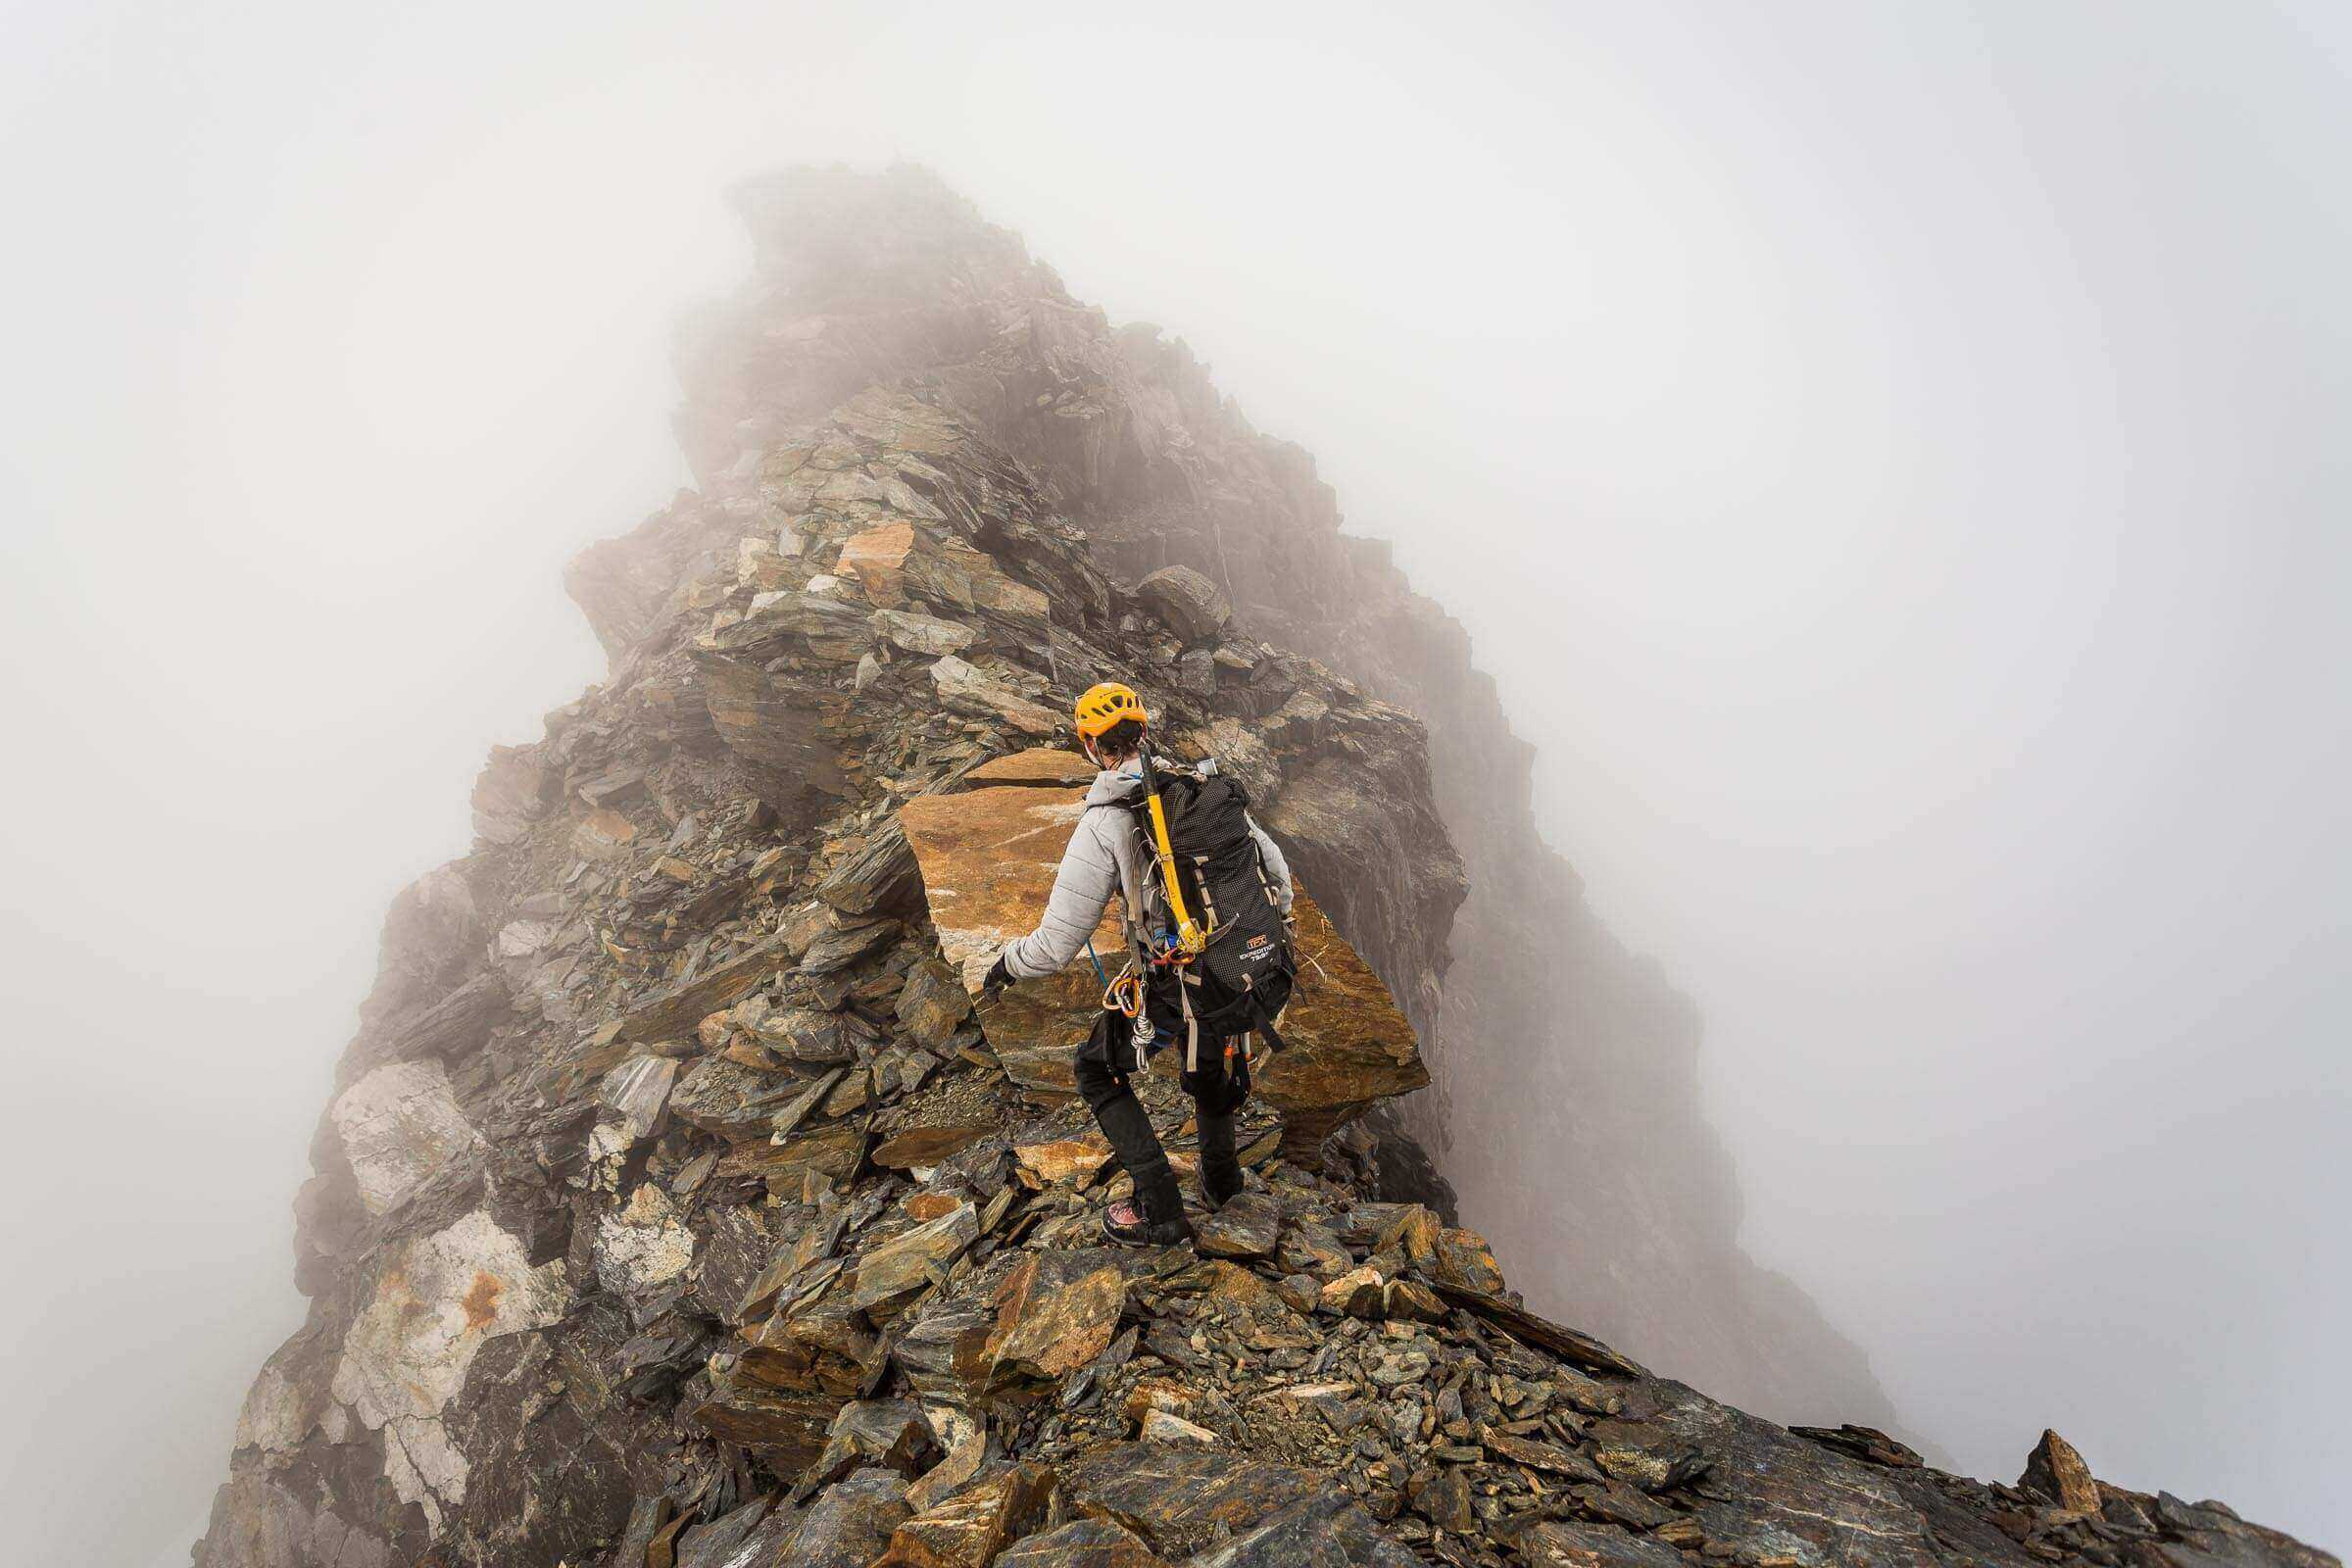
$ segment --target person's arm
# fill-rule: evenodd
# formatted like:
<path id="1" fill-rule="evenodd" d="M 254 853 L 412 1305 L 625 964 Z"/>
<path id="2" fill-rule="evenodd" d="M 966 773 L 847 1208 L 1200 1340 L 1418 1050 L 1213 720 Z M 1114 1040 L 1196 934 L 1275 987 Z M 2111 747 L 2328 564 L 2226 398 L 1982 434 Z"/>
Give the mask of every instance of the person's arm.
<path id="1" fill-rule="evenodd" d="M 1083 814 L 1072 835 L 1040 923 L 1034 931 L 1006 945 L 1000 957 L 1007 980 L 1033 979 L 1055 973 L 1073 959 L 1094 934 L 1118 887 L 1117 861 L 1097 826 L 1096 812 Z"/>
<path id="2" fill-rule="evenodd" d="M 1287 917 L 1291 912 L 1294 898 L 1291 874 L 1285 858 L 1279 846 L 1251 817 L 1247 817 L 1248 825 L 1258 847 L 1267 874 L 1276 886 L 1280 910 Z"/>

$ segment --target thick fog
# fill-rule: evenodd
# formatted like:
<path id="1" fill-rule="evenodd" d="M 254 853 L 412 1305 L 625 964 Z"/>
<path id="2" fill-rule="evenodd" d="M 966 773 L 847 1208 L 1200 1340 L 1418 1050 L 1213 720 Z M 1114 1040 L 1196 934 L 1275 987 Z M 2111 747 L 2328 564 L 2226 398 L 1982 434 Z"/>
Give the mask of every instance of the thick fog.
<path id="1" fill-rule="evenodd" d="M 1 13 L 0 510 L 7 531 L 7 1001 L 9 1514 L 25 1560 L 178 1563 L 224 1470 L 238 1398 L 264 1354 L 297 1323 L 287 1210 L 392 891 L 467 845 L 466 791 L 481 756 L 602 672 L 559 575 L 573 549 L 629 526 L 685 479 L 668 435 L 667 320 L 745 265 L 721 190 L 750 169 L 806 158 L 926 161 L 1112 313 L 1186 335 L 1260 426 L 1313 449 L 1357 532 L 1391 538 L 1416 583 L 1465 620 L 1538 761 L 1543 820 L 1608 918 L 1702 1004 L 1708 1105 L 1739 1157 L 1749 1246 L 1864 1346 L 1907 1426 L 1975 1473 L 2012 1479 L 2042 1424 L 2057 1425 L 2110 1480 L 2213 1496 L 2338 1549 L 2347 1544 L 2346 930 L 2352 370 L 2352 25 L 2341 7 L 2007 5 L 1182 9 L 1131 24 L 1114 8 L 17 4 Z"/>

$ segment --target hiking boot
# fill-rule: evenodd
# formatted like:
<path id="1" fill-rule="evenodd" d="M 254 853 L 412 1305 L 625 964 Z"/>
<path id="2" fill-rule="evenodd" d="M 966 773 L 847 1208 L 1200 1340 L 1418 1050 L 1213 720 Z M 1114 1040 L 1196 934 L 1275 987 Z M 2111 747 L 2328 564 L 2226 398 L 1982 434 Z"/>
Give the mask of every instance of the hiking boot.
<path id="1" fill-rule="evenodd" d="M 1192 1242 L 1194 1235 L 1193 1226 L 1180 1214 L 1173 1220 L 1152 1221 L 1133 1198 L 1116 1200 L 1104 1208 L 1102 1223 L 1102 1232 L 1111 1241 L 1122 1245 L 1141 1247 L 1161 1247 Z"/>
<path id="2" fill-rule="evenodd" d="M 1230 1184 L 1216 1182 L 1205 1171 L 1202 1176 L 1201 1189 L 1203 1201 L 1208 1210 L 1213 1212 L 1223 1207 L 1226 1202 L 1244 1191 L 1245 1184 L 1238 1173 L 1231 1179 Z"/>

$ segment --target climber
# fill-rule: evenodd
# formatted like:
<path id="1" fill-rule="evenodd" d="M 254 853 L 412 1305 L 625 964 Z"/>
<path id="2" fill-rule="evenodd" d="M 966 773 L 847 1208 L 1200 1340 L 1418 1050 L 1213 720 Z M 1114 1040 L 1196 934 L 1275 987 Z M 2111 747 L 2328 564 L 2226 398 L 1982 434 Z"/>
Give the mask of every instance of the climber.
<path id="1" fill-rule="evenodd" d="M 1146 710 L 1129 686 L 1104 682 L 1088 689 L 1074 708 L 1079 743 L 1100 771 L 1089 790 L 1037 930 L 1006 944 L 986 975 L 984 990 L 1057 973 L 1085 951 L 1111 898 L 1120 898 L 1130 965 L 1108 989 L 1092 1036 L 1076 1050 L 1075 1082 L 1134 1186 L 1134 1196 L 1108 1204 L 1102 1225 L 1111 1240 L 1130 1245 L 1165 1245 L 1190 1238 L 1176 1176 L 1128 1077 L 1160 1048 L 1184 1042 L 1185 1082 L 1196 1107 L 1202 1200 L 1213 1210 L 1243 1188 L 1233 1121 L 1250 1086 L 1247 1037 L 1253 1029 L 1278 1046 L 1273 1023 L 1290 992 L 1291 875 L 1280 848 L 1248 814 L 1246 793 L 1207 762 L 1186 769 L 1148 751 Z M 1185 865 L 1179 870 L 1171 843 L 1183 844 Z"/>

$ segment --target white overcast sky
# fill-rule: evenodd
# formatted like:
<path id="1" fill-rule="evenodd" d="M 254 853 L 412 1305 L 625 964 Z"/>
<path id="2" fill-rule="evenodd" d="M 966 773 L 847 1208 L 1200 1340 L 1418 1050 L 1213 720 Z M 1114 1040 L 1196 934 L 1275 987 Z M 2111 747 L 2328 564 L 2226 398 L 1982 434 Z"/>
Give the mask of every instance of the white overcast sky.
<path id="1" fill-rule="evenodd" d="M 1865 1346 L 1905 1420 L 1978 1473 L 2008 1480 L 2046 1421 L 2118 1482 L 2214 1495 L 2340 1549 L 2352 1539 L 2346 1493 L 2346 707 L 2352 233 L 2348 14 L 2325 5 L 1192 6 L 1133 22 L 1118 6 L 10 4 L 0 7 L 0 522 L 8 537 L 5 975 L 10 1037 L 6 1446 L 18 1539 L 59 1560 L 178 1562 L 224 1466 L 235 1402 L 263 1354 L 295 1324 L 286 1208 L 393 890 L 466 845 L 465 795 L 479 759 L 600 672 L 558 575 L 578 546 L 631 525 L 685 477 L 668 438 L 667 319 L 745 266 L 719 192 L 738 173 L 798 158 L 928 161 L 1109 311 L 1186 335 L 1261 426 L 1316 451 L 1349 516 L 1465 622 L 1540 760 L 1544 822 L 1609 918 L 1702 1003 L 1708 1103 L 1740 1159 L 1750 1246 Z"/>

